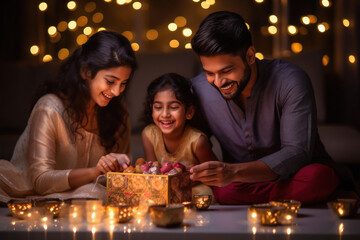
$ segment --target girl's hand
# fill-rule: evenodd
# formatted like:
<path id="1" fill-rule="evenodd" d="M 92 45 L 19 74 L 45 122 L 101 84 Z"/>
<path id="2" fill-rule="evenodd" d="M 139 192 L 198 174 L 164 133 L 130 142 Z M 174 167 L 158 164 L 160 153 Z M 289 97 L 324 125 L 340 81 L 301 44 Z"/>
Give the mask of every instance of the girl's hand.
<path id="1" fill-rule="evenodd" d="M 127 155 L 125 154 L 114 153 L 110 153 L 106 155 L 101 157 L 98 162 L 96 168 L 99 171 L 103 174 L 104 174 L 110 171 L 115 172 L 119 172 L 125 169 L 130 165 L 131 161 Z"/>

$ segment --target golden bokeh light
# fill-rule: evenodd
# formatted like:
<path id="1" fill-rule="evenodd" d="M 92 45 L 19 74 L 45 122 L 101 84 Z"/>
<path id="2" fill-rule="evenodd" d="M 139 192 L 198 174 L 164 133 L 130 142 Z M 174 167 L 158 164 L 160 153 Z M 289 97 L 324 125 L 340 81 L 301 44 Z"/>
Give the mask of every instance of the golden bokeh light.
<path id="1" fill-rule="evenodd" d="M 80 16 L 77 20 L 77 25 L 81 27 L 85 26 L 88 22 L 88 18 L 85 16 Z"/>
<path id="2" fill-rule="evenodd" d="M 244 24 L 246 25 L 248 30 L 250 30 L 250 25 L 247 23 Z"/>
<path id="3" fill-rule="evenodd" d="M 88 26 L 83 29 L 83 33 L 88 36 L 92 34 L 93 32 L 93 31 L 92 27 Z"/>
<path id="4" fill-rule="evenodd" d="M 83 45 L 81 44 L 87 43 L 85 42 L 89 39 L 88 38 L 87 36 L 83 34 L 79 34 L 76 39 L 76 41 L 78 45 Z"/>
<path id="5" fill-rule="evenodd" d="M 142 8 L 142 4 L 139 2 L 134 2 L 132 5 L 133 9 L 138 10 L 140 10 Z"/>
<path id="6" fill-rule="evenodd" d="M 277 28 L 274 26 L 269 26 L 268 28 L 268 32 L 273 35 L 277 33 Z"/>
<path id="7" fill-rule="evenodd" d="M 179 41 L 175 39 L 174 39 L 169 42 L 169 46 L 172 48 L 178 48 L 179 46 Z"/>
<path id="8" fill-rule="evenodd" d="M 192 34 L 192 30 L 189 28 L 184 28 L 182 32 L 185 37 L 190 37 Z"/>
<path id="9" fill-rule="evenodd" d="M 256 3 L 263 3 L 265 1 L 263 0 L 255 0 Z"/>
<path id="10" fill-rule="evenodd" d="M 356 57 L 353 55 L 349 55 L 348 59 L 350 63 L 355 63 L 356 61 Z"/>
<path id="11" fill-rule="evenodd" d="M 329 29 L 330 27 L 328 23 L 324 22 L 323 22 L 317 25 L 317 27 L 318 31 L 322 33 L 323 33 Z"/>
<path id="12" fill-rule="evenodd" d="M 260 52 L 256 52 L 255 57 L 259 59 L 260 60 L 264 59 L 264 57 L 262 53 Z"/>
<path id="13" fill-rule="evenodd" d="M 306 17 L 308 17 L 311 24 L 313 24 L 317 22 L 317 17 L 314 15 L 309 15 Z"/>
<path id="14" fill-rule="evenodd" d="M 140 47 L 139 44 L 134 42 L 134 43 L 131 44 L 131 46 L 134 52 L 135 51 L 139 51 Z"/>
<path id="15" fill-rule="evenodd" d="M 75 1 L 69 1 L 67 4 L 67 8 L 72 11 L 76 9 L 76 5 L 77 6 Z"/>
<path id="16" fill-rule="evenodd" d="M 130 41 L 132 41 L 134 38 L 134 33 L 130 31 L 125 31 L 121 34 L 123 35 Z"/>
<path id="17" fill-rule="evenodd" d="M 43 57 L 43 61 L 44 63 L 49 62 L 53 60 L 52 56 L 49 54 L 47 54 Z"/>
<path id="18" fill-rule="evenodd" d="M 331 2 L 328 0 L 321 0 L 321 5 L 324 7 L 330 7 L 331 6 Z"/>
<path id="19" fill-rule="evenodd" d="M 68 23 L 68 28 L 71 30 L 75 30 L 77 26 L 77 25 L 76 21 L 73 20 Z"/>
<path id="20" fill-rule="evenodd" d="M 193 2 L 200 2 L 200 0 L 193 0 Z"/>
<path id="21" fill-rule="evenodd" d="M 50 36 L 54 36 L 57 32 L 57 30 L 55 26 L 50 26 L 48 29 L 48 33 Z"/>
<path id="22" fill-rule="evenodd" d="M 201 7 L 204 9 L 208 9 L 210 7 L 210 3 L 209 5 L 206 1 L 202 1 L 204 2 L 201 2 Z"/>
<path id="23" fill-rule="evenodd" d="M 118 0 L 115 2 L 119 5 L 123 5 L 127 2 L 124 0 Z"/>
<path id="24" fill-rule="evenodd" d="M 146 36 L 148 40 L 153 40 L 157 39 L 159 34 L 158 35 L 158 31 L 154 29 L 151 29 L 146 32 Z"/>
<path id="25" fill-rule="evenodd" d="M 318 31 L 322 33 L 326 31 L 324 30 L 326 30 L 324 25 L 322 24 L 318 24 L 317 29 L 318 27 Z"/>
<path id="26" fill-rule="evenodd" d="M 214 5 L 215 4 L 215 0 L 206 0 L 206 2 L 210 5 Z"/>
<path id="27" fill-rule="evenodd" d="M 99 23 L 103 21 L 104 15 L 100 12 L 98 12 L 94 14 L 92 18 L 92 21 L 95 23 Z"/>
<path id="28" fill-rule="evenodd" d="M 291 50 L 295 53 L 300 53 L 303 49 L 303 45 L 301 43 L 295 42 L 291 44 Z"/>
<path id="29" fill-rule="evenodd" d="M 104 2 L 110 3 L 112 0 L 104 0 Z"/>
<path id="30" fill-rule="evenodd" d="M 98 28 L 97 32 L 106 30 L 106 28 L 105 27 L 102 27 Z"/>
<path id="31" fill-rule="evenodd" d="M 39 50 L 39 46 L 35 45 L 34 45 L 30 47 L 30 53 L 35 56 L 39 54 L 40 48 Z"/>
<path id="32" fill-rule="evenodd" d="M 58 54 L 58 58 L 61 60 L 62 60 L 66 59 L 69 55 L 69 50 L 67 48 L 63 48 L 59 50 Z"/>
<path id="33" fill-rule="evenodd" d="M 186 43 L 185 45 L 185 49 L 192 49 L 191 43 Z"/>
<path id="34" fill-rule="evenodd" d="M 183 27 L 185 26 L 187 22 L 186 18 L 182 16 L 179 16 L 174 19 L 174 23 L 179 27 Z"/>
<path id="35" fill-rule="evenodd" d="M 48 6 L 46 2 L 41 2 L 38 7 L 39 7 L 39 10 L 42 11 L 46 11 Z"/>
<path id="36" fill-rule="evenodd" d="M 298 33 L 298 31 L 297 27 L 293 25 L 289 25 L 288 28 L 288 33 L 292 35 L 294 35 Z"/>
<path id="37" fill-rule="evenodd" d="M 350 21 L 348 19 L 344 18 L 343 20 L 343 24 L 345 27 L 349 27 L 350 25 Z"/>
<path id="38" fill-rule="evenodd" d="M 57 26 L 57 28 L 59 32 L 63 32 L 67 29 L 68 25 L 69 24 L 65 21 L 60 21 Z"/>
<path id="39" fill-rule="evenodd" d="M 269 22 L 273 24 L 277 23 L 278 21 L 278 17 L 275 15 L 270 15 L 269 18 Z"/>
<path id="40" fill-rule="evenodd" d="M 330 60 L 328 55 L 324 55 L 322 58 L 322 62 L 323 66 L 327 66 L 329 64 L 329 60 Z"/>
<path id="41" fill-rule="evenodd" d="M 86 4 L 84 8 L 85 11 L 89 13 L 95 11 L 96 7 L 96 3 L 94 2 L 90 2 L 86 3 Z"/>
<path id="42" fill-rule="evenodd" d="M 310 18 L 308 16 L 304 16 L 301 18 L 301 22 L 305 25 L 309 25 L 310 23 Z"/>
<path id="43" fill-rule="evenodd" d="M 175 23 L 172 23 L 168 24 L 168 29 L 171 31 L 176 31 L 177 29 L 177 25 Z"/>

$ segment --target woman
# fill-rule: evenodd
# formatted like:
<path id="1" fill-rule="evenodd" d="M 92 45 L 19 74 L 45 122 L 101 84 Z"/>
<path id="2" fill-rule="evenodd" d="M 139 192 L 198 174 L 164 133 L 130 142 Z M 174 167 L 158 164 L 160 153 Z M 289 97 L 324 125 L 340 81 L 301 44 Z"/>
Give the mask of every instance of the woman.
<path id="1" fill-rule="evenodd" d="M 119 171 L 125 168 L 131 163 L 127 155 L 130 151 L 130 133 L 127 108 L 124 104 L 123 93 L 137 66 L 135 56 L 127 39 L 121 35 L 110 31 L 100 31 L 89 38 L 87 42 L 75 51 L 73 55 L 63 64 L 56 80 L 45 84 L 41 91 L 40 96 L 33 109 L 26 128 L 17 143 L 11 161 L 0 160 L 0 200 L 6 202 L 12 198 L 35 197 L 54 197 L 62 199 L 79 197 L 106 199 L 106 188 L 94 182 L 99 176 L 109 171 Z"/>

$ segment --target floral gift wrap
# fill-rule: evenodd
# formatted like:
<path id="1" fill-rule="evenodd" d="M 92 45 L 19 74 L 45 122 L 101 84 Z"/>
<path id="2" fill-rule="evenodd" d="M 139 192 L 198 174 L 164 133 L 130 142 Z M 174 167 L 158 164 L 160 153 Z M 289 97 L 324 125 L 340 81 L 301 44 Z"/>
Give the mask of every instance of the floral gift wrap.
<path id="1" fill-rule="evenodd" d="M 154 204 L 158 204 L 181 203 L 187 201 L 191 201 L 191 189 L 190 172 L 185 172 L 174 175 L 161 175 L 145 174 L 127 173 L 107 172 L 107 204 L 125 204 L 138 205 L 140 202 L 145 201 Z"/>

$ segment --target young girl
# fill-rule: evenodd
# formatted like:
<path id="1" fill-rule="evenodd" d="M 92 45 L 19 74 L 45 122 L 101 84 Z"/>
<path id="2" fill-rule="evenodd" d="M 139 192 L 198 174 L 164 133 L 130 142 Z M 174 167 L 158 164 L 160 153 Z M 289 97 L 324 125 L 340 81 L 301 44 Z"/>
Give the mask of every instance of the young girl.
<path id="1" fill-rule="evenodd" d="M 196 108 L 196 103 L 194 95 L 192 94 L 190 82 L 186 78 L 174 73 L 168 73 L 156 79 L 148 86 L 145 109 L 145 121 L 150 124 L 143 129 L 142 138 L 146 161 L 157 161 L 162 165 L 167 162 L 174 164 L 178 162 L 184 165 L 188 171 L 193 166 L 208 161 L 217 160 L 215 155 L 212 151 L 209 141 L 206 135 L 200 131 L 190 126 L 188 123 L 194 116 Z M 193 195 L 198 194 L 212 194 L 211 188 L 204 185 L 193 188 Z"/>
<path id="2" fill-rule="evenodd" d="M 131 163 L 127 155 L 130 151 L 130 131 L 128 123 L 128 112 L 123 99 L 123 94 L 137 66 L 135 55 L 128 40 L 123 36 L 114 32 L 102 31 L 91 36 L 86 43 L 77 49 L 74 53 L 61 67 L 58 77 L 51 82 L 46 83 L 33 109 L 27 126 L 17 143 L 11 161 L 0 161 L 0 201 L 7 202 L 10 198 L 39 197 L 49 198 L 54 197 L 61 199 L 83 197 L 106 199 L 106 187 L 92 183 L 99 175 L 111 171 L 118 171 L 126 167 Z"/>

